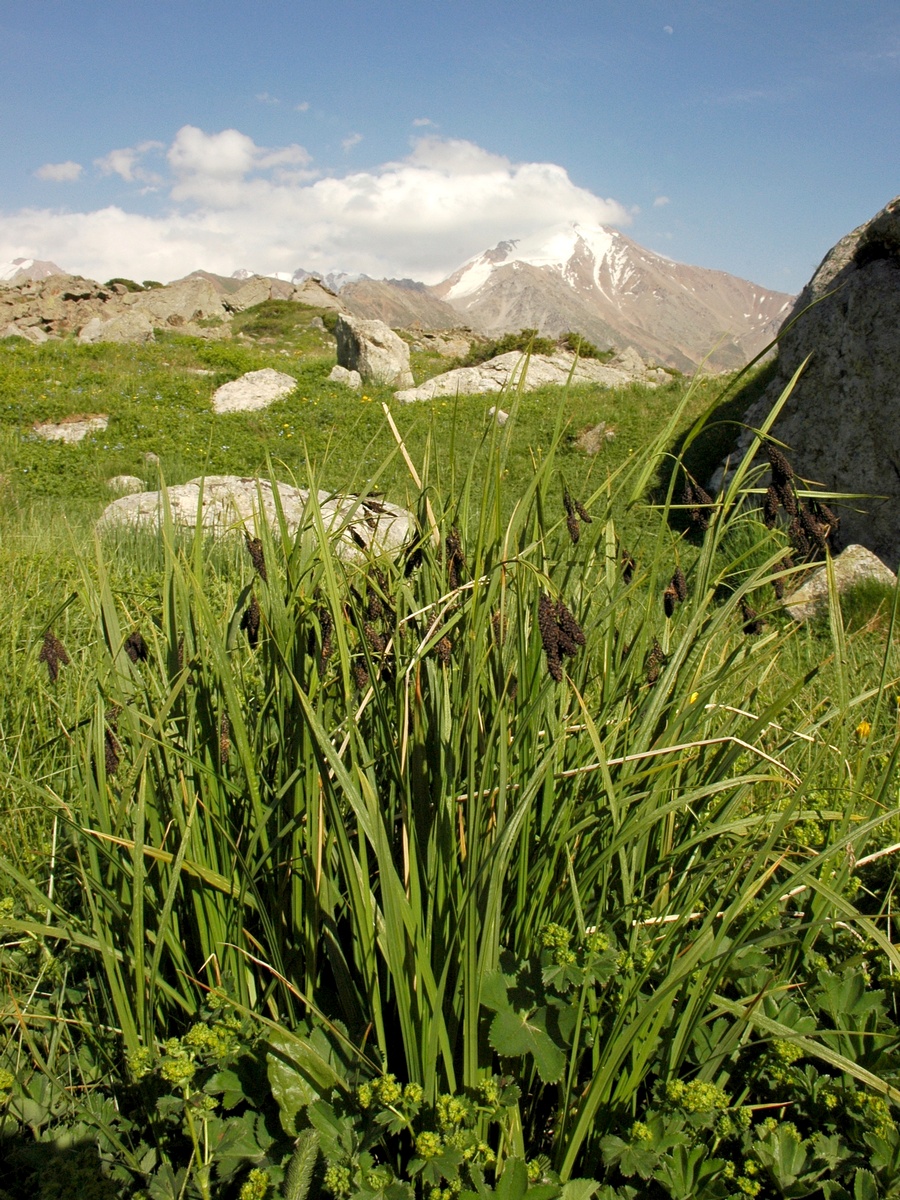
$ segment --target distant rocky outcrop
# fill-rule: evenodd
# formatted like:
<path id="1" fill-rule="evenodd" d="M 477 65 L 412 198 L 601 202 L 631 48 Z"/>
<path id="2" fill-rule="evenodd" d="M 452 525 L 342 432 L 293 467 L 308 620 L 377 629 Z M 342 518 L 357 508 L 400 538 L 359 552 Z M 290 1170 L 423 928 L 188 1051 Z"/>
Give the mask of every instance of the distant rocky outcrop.
<path id="1" fill-rule="evenodd" d="M 107 506 L 96 525 L 101 532 L 130 527 L 158 528 L 167 504 L 175 525 L 185 528 L 196 528 L 198 523 L 211 534 L 255 533 L 259 521 L 266 521 L 274 531 L 279 527 L 279 504 L 289 534 L 293 535 L 310 520 L 308 509 L 310 491 L 270 480 L 233 476 L 209 476 L 166 488 L 165 499 L 162 491 L 146 491 L 121 497 Z M 376 498 L 330 494 L 319 490 L 318 502 L 324 528 L 335 535 L 338 552 L 348 560 L 362 560 L 370 554 L 398 553 L 416 534 L 416 519 L 409 511 Z"/>
<path id="2" fill-rule="evenodd" d="M 13 286 L 0 286 L 0 337 L 21 336 L 34 342 L 75 333 L 82 343 L 109 342 L 141 343 L 152 339 L 154 330 L 172 330 L 198 337 L 219 338 L 230 335 L 230 319 L 234 314 L 270 299 L 287 299 L 311 306 L 342 311 L 341 301 L 313 278 L 296 285 L 255 275 L 240 281 L 200 271 L 165 286 L 145 288 L 114 280 L 106 284 L 62 274 L 16 282 Z"/>
<path id="3" fill-rule="evenodd" d="M 776 375 L 761 399 L 745 414 L 748 426 L 757 428 L 802 361 L 812 356 L 773 429 L 773 435 L 788 446 L 795 472 L 832 492 L 865 493 L 871 498 L 833 505 L 841 517 L 841 541 L 862 544 L 892 567 L 900 561 L 900 240 L 900 196 L 869 221 L 841 239 L 827 255 L 798 298 L 784 326 L 778 348 Z M 742 436 L 740 448 L 748 446 L 752 433 Z"/>
<path id="4" fill-rule="evenodd" d="M 457 368 L 432 378 L 418 387 L 399 390 L 395 394 L 396 400 L 406 403 L 443 397 L 512 391 L 520 387 L 526 392 L 548 385 L 562 386 L 570 382 L 574 384 L 594 383 L 606 387 L 617 387 L 639 380 L 654 388 L 660 380 L 638 359 L 639 367 L 627 370 L 587 358 L 577 359 L 573 352 L 561 351 L 552 355 L 534 354 L 529 357 L 517 350 L 502 354 L 480 365 Z"/>
<path id="5" fill-rule="evenodd" d="M 338 365 L 349 371 L 357 371 L 364 382 L 404 388 L 413 386 L 413 378 L 410 367 L 409 347 L 396 333 L 379 320 L 365 320 L 343 313 L 338 319 L 335 328 Z"/>

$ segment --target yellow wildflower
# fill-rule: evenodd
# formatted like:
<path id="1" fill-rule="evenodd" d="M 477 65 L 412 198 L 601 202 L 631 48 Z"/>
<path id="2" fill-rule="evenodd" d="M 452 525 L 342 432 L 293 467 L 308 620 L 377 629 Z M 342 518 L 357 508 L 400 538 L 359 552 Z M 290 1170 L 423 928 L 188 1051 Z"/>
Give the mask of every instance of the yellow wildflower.
<path id="1" fill-rule="evenodd" d="M 860 740 L 864 741 L 867 740 L 871 733 L 872 727 L 870 722 L 863 720 L 857 726 L 855 731 Z"/>

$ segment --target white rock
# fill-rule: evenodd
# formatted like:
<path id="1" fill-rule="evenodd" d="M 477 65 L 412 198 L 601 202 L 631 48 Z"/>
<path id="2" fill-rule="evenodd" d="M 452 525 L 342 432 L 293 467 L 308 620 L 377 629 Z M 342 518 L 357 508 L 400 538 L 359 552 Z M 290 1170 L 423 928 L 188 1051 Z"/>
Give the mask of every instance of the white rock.
<path id="1" fill-rule="evenodd" d="M 575 446 L 589 456 L 594 456 L 598 454 L 605 444 L 614 440 L 616 436 L 615 431 L 603 422 L 584 430 L 575 440 Z"/>
<path id="2" fill-rule="evenodd" d="M 565 385 L 571 380 L 572 384 L 594 383 L 609 387 L 621 386 L 631 381 L 634 376 L 591 359 L 578 359 L 570 352 L 560 352 L 553 355 L 533 355 L 529 358 L 520 351 L 511 351 L 477 366 L 458 368 L 434 377 L 416 388 L 404 389 L 395 393 L 395 398 L 403 403 L 448 396 L 495 393 L 520 387 L 526 392 L 548 385 Z"/>
<path id="3" fill-rule="evenodd" d="M 144 481 L 140 478 L 132 475 L 122 474 L 110 478 L 107 482 L 107 486 L 113 491 L 123 494 L 135 494 L 144 491 Z"/>
<path id="4" fill-rule="evenodd" d="M 509 413 L 498 407 L 492 406 L 488 411 L 488 415 L 494 418 L 498 424 L 502 426 L 506 424 L 509 419 Z"/>
<path id="5" fill-rule="evenodd" d="M 47 440 L 55 440 L 70 443 L 77 443 L 84 439 L 88 434 L 102 431 L 107 428 L 109 419 L 107 415 L 101 414 L 89 414 L 87 415 L 74 415 L 65 418 L 59 422 L 45 422 L 35 423 L 33 430 L 36 435 Z"/>
<path id="6" fill-rule="evenodd" d="M 294 377 L 270 368 L 264 368 L 247 374 L 218 388 L 212 398 L 213 410 L 217 413 L 224 413 L 265 409 L 276 400 L 294 391 L 297 385 Z"/>
<path id="7" fill-rule="evenodd" d="M 873 580 L 892 588 L 897 582 L 895 574 L 874 554 L 861 545 L 855 544 L 849 546 L 833 559 L 836 588 L 842 594 L 864 580 Z M 820 608 L 827 604 L 828 598 L 827 567 L 821 566 L 793 593 L 784 602 L 786 610 L 795 621 L 802 622 L 812 618 Z"/>
<path id="8" fill-rule="evenodd" d="M 360 373 L 355 370 L 351 370 L 339 365 L 335 365 L 330 373 L 328 377 L 329 381 L 335 382 L 352 389 L 357 390 L 361 389 L 362 381 Z"/>
<path id="9" fill-rule="evenodd" d="M 293 535 L 304 525 L 312 526 L 312 515 L 306 513 L 310 492 L 287 484 L 234 476 L 208 476 L 166 489 L 173 522 L 187 528 L 196 528 L 199 519 L 202 527 L 214 534 L 247 531 L 253 533 L 259 521 L 264 519 L 274 530 L 279 526 L 274 494 L 277 490 L 288 531 Z M 416 535 L 416 518 L 405 509 L 373 498 L 331 495 L 320 490 L 318 500 L 325 529 L 335 534 L 338 553 L 348 561 L 361 561 L 370 553 L 396 553 Z M 163 511 L 163 496 L 161 491 L 146 491 L 123 497 L 109 504 L 96 525 L 100 531 L 127 526 L 158 527 Z"/>

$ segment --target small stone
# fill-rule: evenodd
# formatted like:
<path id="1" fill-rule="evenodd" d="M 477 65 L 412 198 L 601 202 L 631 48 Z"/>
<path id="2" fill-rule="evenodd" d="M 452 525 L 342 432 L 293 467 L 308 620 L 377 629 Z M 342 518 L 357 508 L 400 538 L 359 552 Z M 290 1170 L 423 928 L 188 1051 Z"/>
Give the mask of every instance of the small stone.
<path id="1" fill-rule="evenodd" d="M 509 419 L 509 413 L 498 407 L 493 406 L 488 409 L 488 415 L 496 420 L 497 424 L 501 426 L 505 425 Z"/>
<path id="2" fill-rule="evenodd" d="M 354 390 L 360 390 L 362 386 L 362 381 L 360 373 L 355 370 L 350 370 L 340 365 L 335 365 L 330 373 L 328 377 L 329 381 L 337 383 Z"/>
<path id="3" fill-rule="evenodd" d="M 88 434 L 103 431 L 108 427 L 109 417 L 104 414 L 71 415 L 58 422 L 45 422 L 35 423 L 33 430 L 36 435 L 47 440 L 54 440 L 69 443 L 77 443 L 84 439 Z"/>
<path id="4" fill-rule="evenodd" d="M 842 594 L 863 581 L 873 580 L 890 587 L 896 586 L 897 579 L 894 573 L 874 554 L 861 545 L 855 544 L 848 547 L 832 561 L 838 594 Z M 828 580 L 827 567 L 822 566 L 809 576 L 804 583 L 785 600 L 785 609 L 796 622 L 806 622 L 828 603 Z"/>
<path id="5" fill-rule="evenodd" d="M 575 446 L 589 456 L 596 456 L 607 443 L 615 440 L 616 435 L 614 430 L 608 427 L 605 422 L 601 422 L 596 425 L 585 430 L 575 439 Z"/>
<path id="6" fill-rule="evenodd" d="M 128 494 L 135 494 L 144 491 L 144 481 L 140 478 L 136 476 L 126 474 L 123 474 L 112 477 L 107 481 L 107 485 L 111 490 L 123 495 Z"/>

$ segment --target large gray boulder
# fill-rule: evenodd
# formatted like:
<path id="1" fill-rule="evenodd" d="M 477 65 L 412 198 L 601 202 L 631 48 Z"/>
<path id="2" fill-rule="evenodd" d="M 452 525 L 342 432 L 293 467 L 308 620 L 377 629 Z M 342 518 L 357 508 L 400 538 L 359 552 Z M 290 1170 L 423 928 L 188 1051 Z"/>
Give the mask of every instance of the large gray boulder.
<path id="1" fill-rule="evenodd" d="M 308 510 L 310 491 L 266 480 L 233 476 L 209 476 L 165 489 L 174 524 L 191 530 L 200 524 L 203 529 L 218 535 L 234 532 L 254 533 L 260 522 L 266 522 L 274 530 L 278 528 L 276 490 L 289 534 L 294 535 L 303 525 L 313 527 L 312 515 Z M 398 553 L 416 534 L 415 516 L 403 508 L 369 497 L 333 495 L 319 490 L 318 503 L 325 529 L 334 534 L 339 555 L 349 561 L 361 561 L 371 554 Z M 126 527 L 158 528 L 165 510 L 162 491 L 146 491 L 119 498 L 108 505 L 96 524 L 99 531 Z"/>
<path id="2" fill-rule="evenodd" d="M 244 375 L 219 387 L 213 395 L 212 400 L 213 410 L 217 413 L 227 413 L 258 410 L 267 408 L 276 400 L 294 391 L 297 385 L 294 377 L 270 368 L 264 368 Z"/>
<path id="3" fill-rule="evenodd" d="M 31 325 L 10 323 L 0 336 L 4 338 L 15 337 L 22 338 L 36 345 L 40 345 L 49 340 L 49 336 L 44 331 L 39 324 Z"/>
<path id="4" fill-rule="evenodd" d="M 812 358 L 772 431 L 790 449 L 789 458 L 798 474 L 834 492 L 865 493 L 869 498 L 840 506 L 842 541 L 862 544 L 894 568 L 900 558 L 900 278 L 900 196 L 873 218 L 839 241 L 824 260 L 798 298 L 783 329 L 778 349 L 776 376 L 760 401 L 748 410 L 745 421 L 757 428 L 807 354 Z M 740 448 L 747 446 L 752 434 L 744 434 Z"/>
<path id="5" fill-rule="evenodd" d="M 335 329 L 338 365 L 350 371 L 358 371 L 362 381 L 400 388 L 411 388 L 414 382 L 410 367 L 409 346 L 385 324 L 378 320 L 365 320 L 343 313 L 338 318 Z"/>
<path id="6" fill-rule="evenodd" d="M 563 386 L 570 381 L 574 384 L 593 383 L 608 387 L 623 386 L 635 378 L 629 371 L 608 366 L 594 359 L 578 359 L 570 352 L 560 352 L 553 355 L 534 354 L 528 357 L 519 351 L 510 351 L 477 366 L 457 368 L 432 378 L 418 387 L 400 390 L 394 394 L 399 402 L 412 402 L 437 398 L 515 390 L 531 391 L 547 385 Z M 648 386 L 656 386 L 656 382 L 647 380 Z"/>
<path id="7" fill-rule="evenodd" d="M 153 325 L 145 313 L 136 311 L 128 311 L 105 320 L 99 316 L 92 317 L 80 330 L 77 341 L 81 344 L 92 344 L 102 342 L 144 344 L 154 340 L 154 330 Z"/>
<path id="8" fill-rule="evenodd" d="M 155 327 L 167 326 L 176 328 L 202 320 L 221 319 L 226 315 L 222 298 L 210 281 L 202 277 L 189 277 L 167 286 L 130 294 L 122 299 L 135 310 L 146 315 Z"/>

